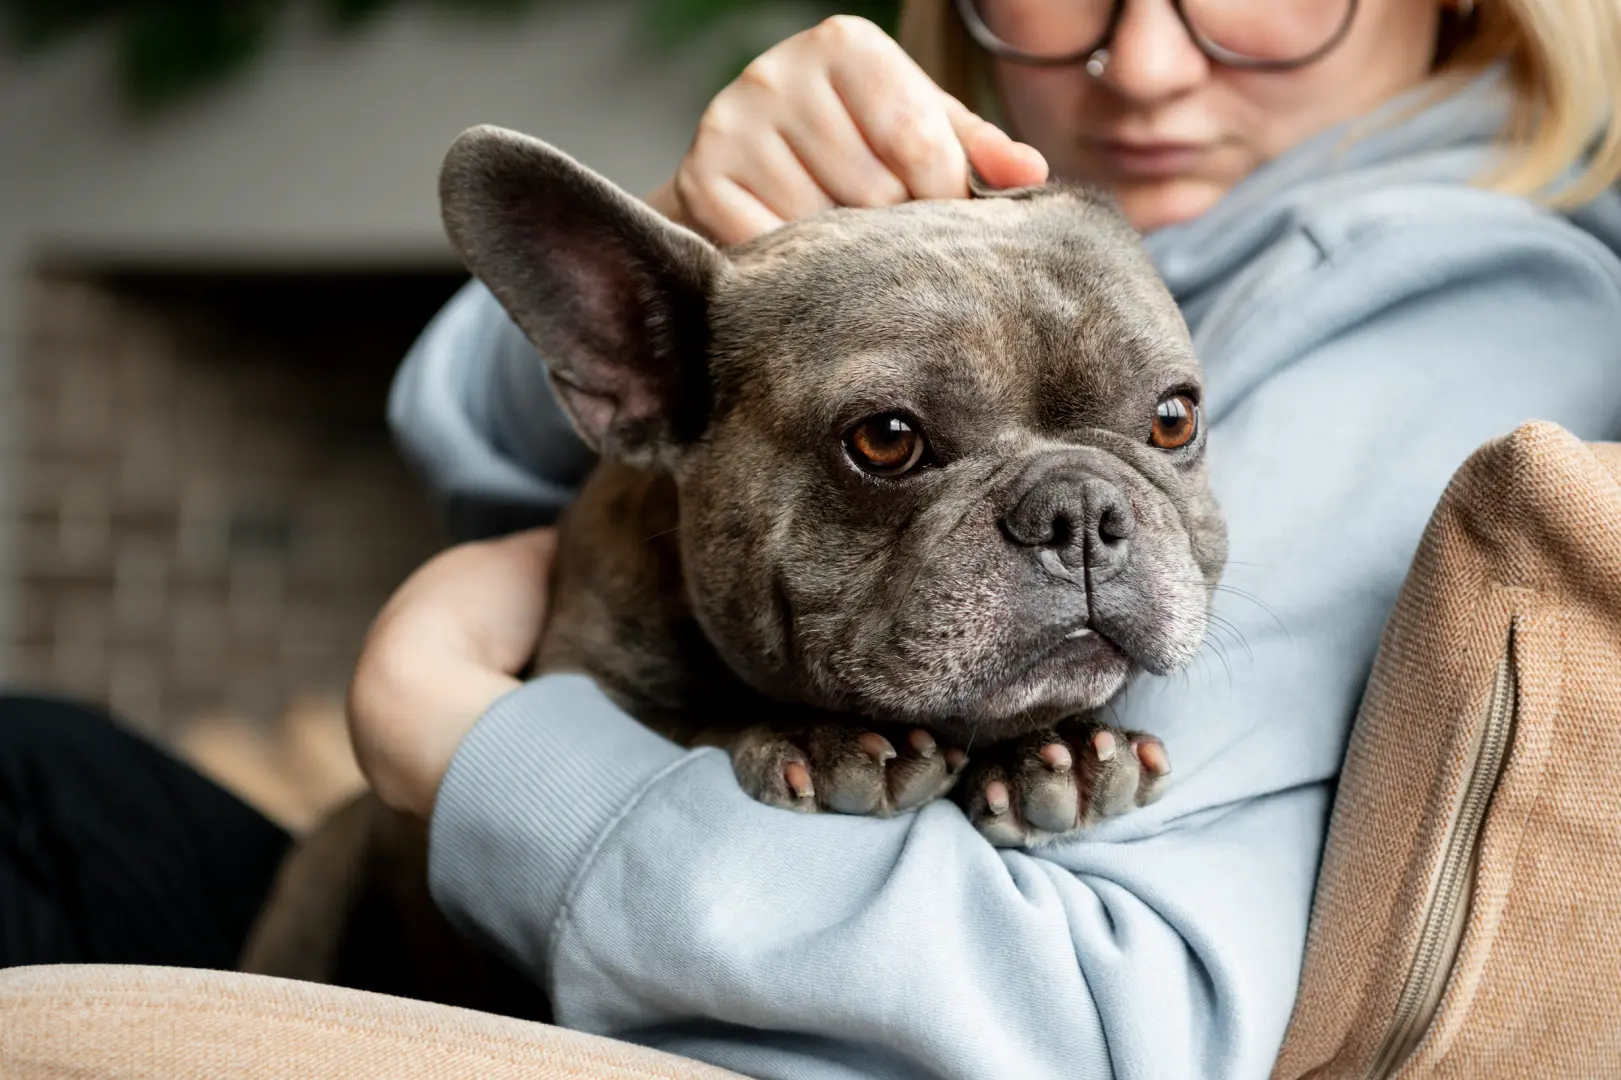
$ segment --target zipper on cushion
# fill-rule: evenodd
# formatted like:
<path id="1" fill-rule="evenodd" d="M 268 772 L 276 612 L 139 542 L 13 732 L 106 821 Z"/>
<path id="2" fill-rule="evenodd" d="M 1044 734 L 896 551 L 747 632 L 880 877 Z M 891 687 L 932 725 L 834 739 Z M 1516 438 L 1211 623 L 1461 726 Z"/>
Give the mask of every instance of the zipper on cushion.
<path id="1" fill-rule="evenodd" d="M 1442 858 L 1427 904 L 1419 944 L 1381 1049 L 1363 1075 L 1364 1080 L 1384 1080 L 1397 1072 L 1417 1046 L 1435 1016 L 1456 959 L 1467 918 L 1478 861 L 1480 832 L 1492 797 L 1498 785 L 1511 742 L 1516 712 L 1517 684 L 1513 663 L 1513 630 L 1498 665 L 1484 720 L 1472 745 L 1464 790 L 1444 839 Z"/>

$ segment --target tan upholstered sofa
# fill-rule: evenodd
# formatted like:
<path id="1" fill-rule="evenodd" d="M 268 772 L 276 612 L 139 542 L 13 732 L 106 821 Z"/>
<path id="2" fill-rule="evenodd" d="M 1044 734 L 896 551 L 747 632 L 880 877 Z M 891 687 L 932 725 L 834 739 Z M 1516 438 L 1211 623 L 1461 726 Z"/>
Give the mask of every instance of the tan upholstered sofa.
<path id="1" fill-rule="evenodd" d="M 259 976 L 175 968 L 104 965 L 66 965 L 0 969 L 0 1078 L 22 1080 L 349 1080 L 736 1080 L 736 1074 L 622 1043 L 544 1025 L 358 991 Z"/>

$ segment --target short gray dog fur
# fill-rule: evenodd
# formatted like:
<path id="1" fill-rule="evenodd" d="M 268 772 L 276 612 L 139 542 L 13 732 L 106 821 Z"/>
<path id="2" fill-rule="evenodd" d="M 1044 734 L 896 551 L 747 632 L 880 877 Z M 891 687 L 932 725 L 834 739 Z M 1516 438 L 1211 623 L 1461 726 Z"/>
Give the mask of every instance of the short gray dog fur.
<path id="1" fill-rule="evenodd" d="M 760 800 L 794 809 L 881 813 L 908 808 L 953 788 L 962 755 L 940 751 L 936 736 L 972 761 L 957 796 L 996 843 L 1036 844 L 1151 797 L 1160 771 L 1111 748 L 1146 742 L 1134 732 L 1092 743 L 1100 724 L 1077 721 L 1119 691 L 1133 671 L 1171 672 L 1198 652 L 1226 539 L 1205 478 L 1203 433 L 1170 451 L 1150 443 L 1157 408 L 1170 397 L 1197 403 L 1201 375 L 1182 317 L 1125 220 L 1094 191 L 1059 185 L 877 210 L 830 210 L 723 252 L 544 143 L 493 127 L 466 131 L 449 150 L 440 185 L 444 219 L 454 247 L 546 358 L 557 395 L 581 435 L 604 459 L 566 519 L 552 618 L 537 668 L 590 673 L 638 719 L 679 740 L 727 745 L 743 785 Z M 920 453 L 915 468 L 890 476 L 862 467 L 857 445 Z M 1004 781 L 1011 805 L 983 798 L 991 779 Z M 1042 757 L 1041 747 L 1064 741 L 1076 752 Z"/>
<path id="2" fill-rule="evenodd" d="M 541 141 L 483 126 L 456 140 L 440 175 L 444 220 L 454 247 L 545 357 L 559 401 L 601 460 L 565 517 L 536 672 L 583 671 L 640 721 L 681 743 L 726 746 L 742 786 L 761 801 L 794 810 L 889 814 L 950 794 L 993 844 L 1047 843 L 1154 798 L 1169 763 L 1155 738 L 1111 728 L 1091 716 L 1138 671 L 1172 672 L 1198 652 L 1225 551 L 1225 526 L 1207 485 L 1199 367 L 1179 310 L 1113 203 L 1088 189 L 1057 184 L 891 208 L 829 210 L 723 252 Z M 431 919 L 419 831 L 366 798 L 342 811 L 291 855 L 245 954 L 244 968 L 540 1016 L 544 1002 L 518 1007 L 509 972 L 479 973 L 445 929 L 356 944 L 382 926 Z M 1173 447 L 1154 440 L 1165 415 L 1185 438 Z"/>

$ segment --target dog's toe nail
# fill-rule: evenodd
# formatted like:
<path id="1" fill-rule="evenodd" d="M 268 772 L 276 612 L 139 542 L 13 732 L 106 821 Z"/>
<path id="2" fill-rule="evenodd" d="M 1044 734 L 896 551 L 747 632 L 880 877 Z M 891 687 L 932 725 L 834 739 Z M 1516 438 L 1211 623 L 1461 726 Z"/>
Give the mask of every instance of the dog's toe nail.
<path id="1" fill-rule="evenodd" d="M 1107 731 L 1098 731 L 1093 736 L 1091 742 L 1097 758 L 1102 762 L 1108 762 L 1114 758 L 1117 751 L 1116 740 L 1113 734 Z"/>
<path id="2" fill-rule="evenodd" d="M 1010 803 L 1010 795 L 1006 784 L 999 780 L 987 784 L 984 791 L 987 810 L 993 815 L 999 815 L 1006 812 Z"/>
<path id="3" fill-rule="evenodd" d="M 962 750 L 953 748 L 946 750 L 944 756 L 949 772 L 954 775 L 959 773 L 965 768 L 968 761 L 966 753 Z"/>
<path id="4" fill-rule="evenodd" d="M 1069 748 L 1062 743 L 1050 743 L 1041 749 L 1040 756 L 1048 768 L 1056 772 L 1067 771 L 1073 767 L 1073 759 Z"/>
<path id="5" fill-rule="evenodd" d="M 933 758 L 937 752 L 937 744 L 933 737 L 926 731 L 922 729 L 913 729 L 908 736 L 909 744 L 916 753 L 925 758 Z"/>
<path id="6" fill-rule="evenodd" d="M 1156 741 L 1143 741 L 1135 744 L 1134 748 L 1142 767 L 1155 776 L 1163 776 L 1169 774 L 1171 770 L 1169 759 L 1162 745 Z"/>
<path id="7" fill-rule="evenodd" d="M 867 732 L 859 737 L 858 742 L 863 751 L 881 765 L 896 757 L 897 753 L 891 743 L 884 737 L 872 732 Z"/>
<path id="8" fill-rule="evenodd" d="M 798 762 L 791 762 L 784 767 L 783 773 L 785 781 L 796 798 L 807 799 L 814 797 L 815 792 L 809 772 L 805 765 Z"/>

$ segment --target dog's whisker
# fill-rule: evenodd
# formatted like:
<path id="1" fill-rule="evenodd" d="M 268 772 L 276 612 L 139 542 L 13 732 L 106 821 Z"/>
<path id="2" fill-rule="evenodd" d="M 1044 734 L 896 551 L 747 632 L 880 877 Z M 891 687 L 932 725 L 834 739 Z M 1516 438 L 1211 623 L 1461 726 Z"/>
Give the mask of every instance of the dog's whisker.
<path id="1" fill-rule="evenodd" d="M 1219 641 L 1221 633 L 1225 633 L 1232 642 L 1244 651 L 1246 658 L 1249 662 L 1254 662 L 1254 653 L 1242 631 L 1231 621 L 1218 614 L 1212 612 L 1207 614 L 1207 631 L 1210 639 Z"/>
<path id="2" fill-rule="evenodd" d="M 1247 601 L 1253 604 L 1264 612 L 1277 623 L 1280 629 L 1285 629 L 1281 620 L 1271 608 L 1255 594 L 1224 583 L 1218 583 L 1213 591 L 1233 596 Z"/>
<path id="3" fill-rule="evenodd" d="M 1211 640 L 1209 650 L 1221 664 L 1225 674 L 1229 693 L 1234 687 L 1233 672 L 1227 657 L 1218 644 Z"/>
<path id="4" fill-rule="evenodd" d="M 1196 669 L 1203 676 L 1203 682 L 1206 687 L 1212 685 L 1214 681 L 1213 672 L 1207 654 L 1202 651 L 1195 658 Z M 1188 683 L 1192 682 L 1194 669 L 1190 668 L 1188 675 Z"/>
<path id="5" fill-rule="evenodd" d="M 1260 610 L 1287 636 L 1289 632 L 1287 626 L 1275 612 L 1256 594 L 1224 582 L 1219 582 L 1210 587 L 1202 578 L 1181 578 L 1176 580 L 1178 584 L 1210 588 L 1212 592 L 1220 593 L 1246 601 Z"/>

